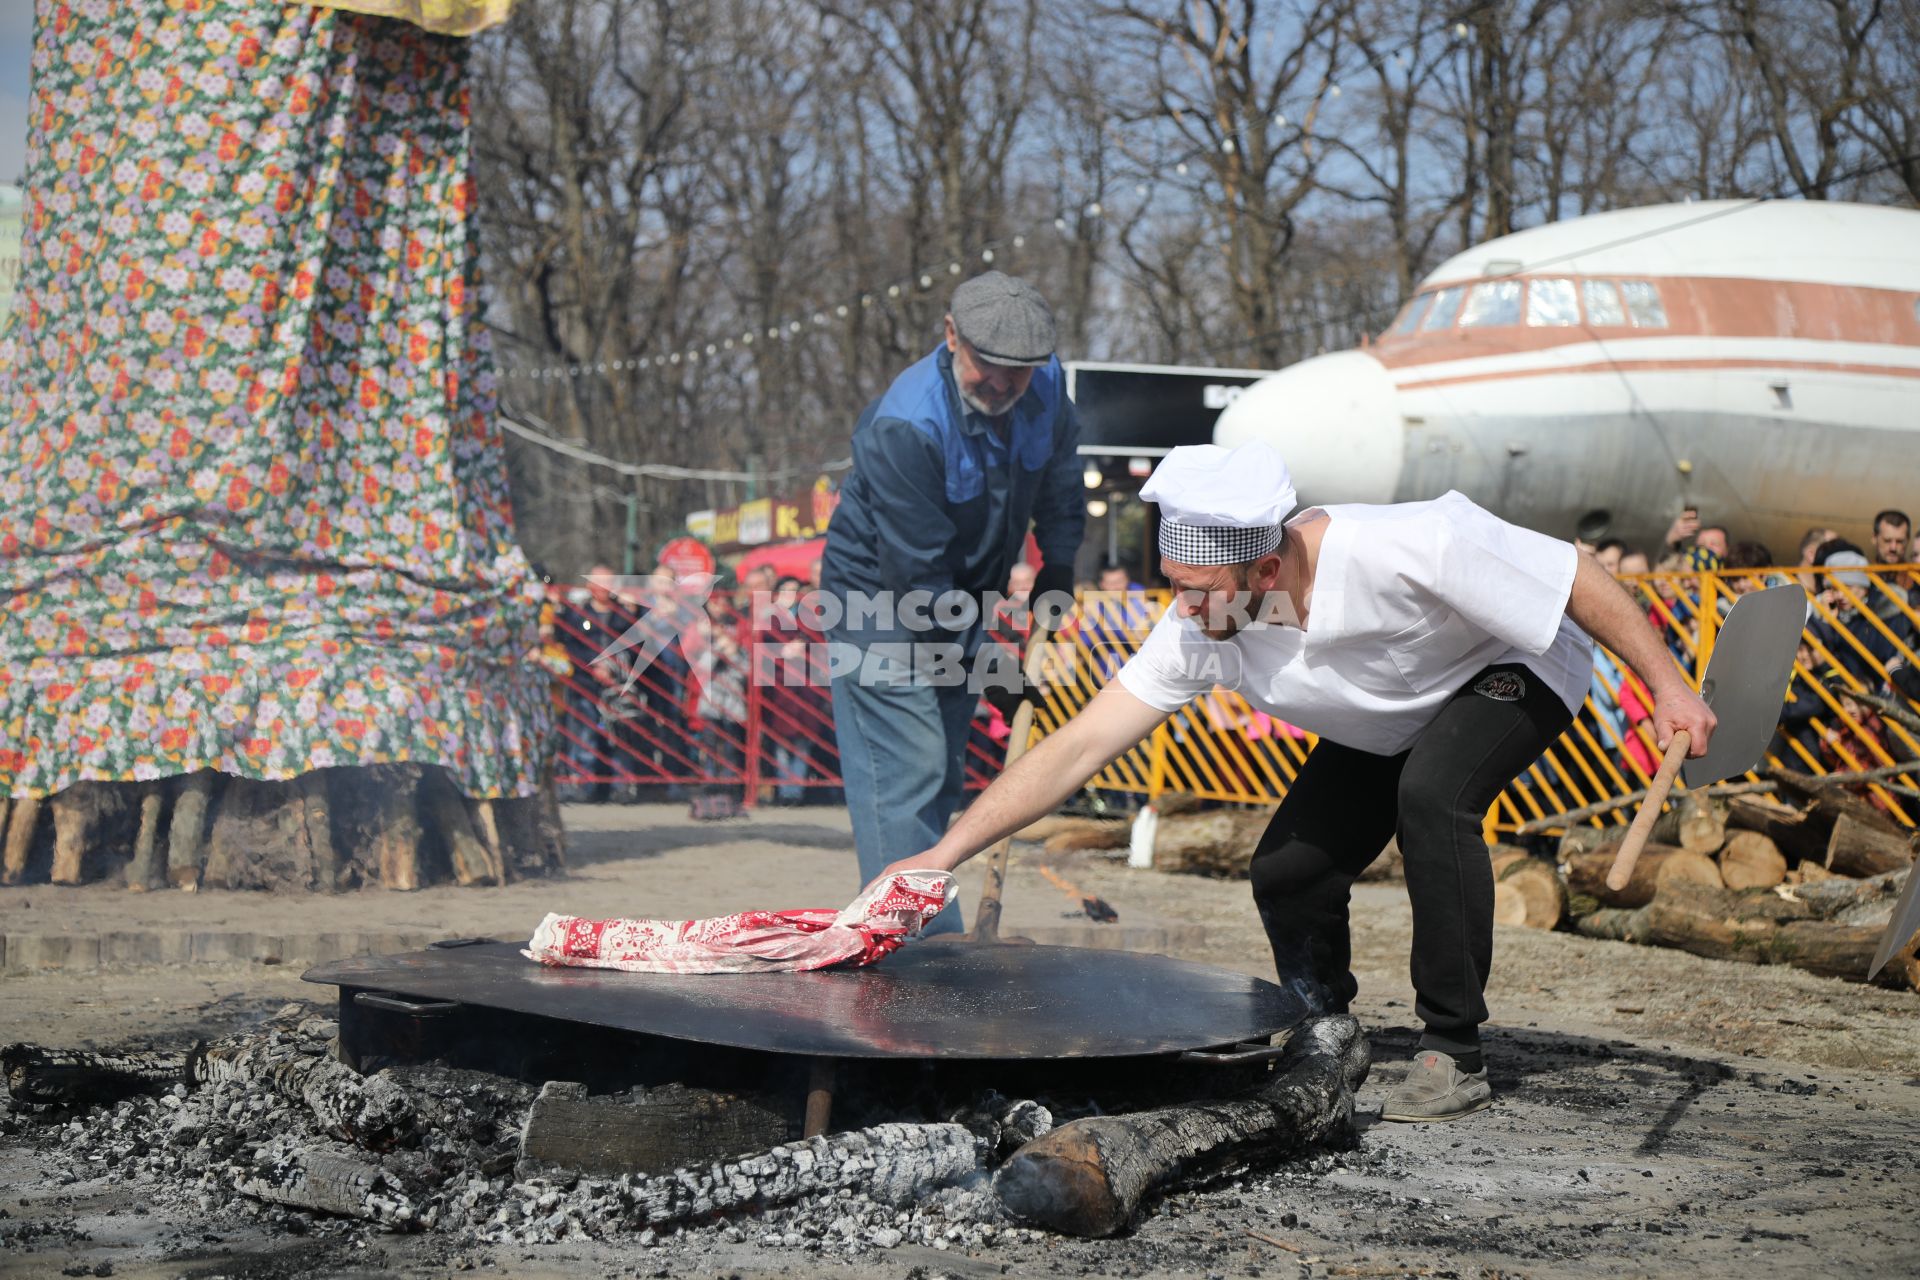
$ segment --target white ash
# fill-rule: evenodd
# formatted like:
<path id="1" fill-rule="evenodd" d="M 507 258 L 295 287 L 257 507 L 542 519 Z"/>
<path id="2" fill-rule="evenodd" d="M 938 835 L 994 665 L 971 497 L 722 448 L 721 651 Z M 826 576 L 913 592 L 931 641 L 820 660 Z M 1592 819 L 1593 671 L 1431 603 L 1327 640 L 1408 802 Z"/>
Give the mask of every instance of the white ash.
<path id="1" fill-rule="evenodd" d="M 991 1192 L 984 1169 L 994 1153 L 1050 1129 L 1051 1113 L 1036 1103 L 987 1095 L 964 1113 L 971 1124 L 896 1124 L 796 1143 L 747 1159 L 662 1176 L 607 1179 L 513 1178 L 513 1148 L 536 1090 L 501 1078 L 437 1068 L 396 1068 L 363 1078 L 369 1087 L 348 1094 L 380 1103 L 376 1124 L 341 1115 L 336 1094 L 304 1087 L 317 1074 L 281 1066 L 260 1073 L 220 1071 L 212 1081 L 70 1113 L 6 1100 L 0 1107 L 0 1133 L 33 1138 L 62 1184 L 99 1179 L 137 1186 L 148 1204 L 187 1210 L 206 1222 L 228 1213 L 265 1220 L 290 1234 L 366 1230 L 435 1231 L 462 1248 L 617 1237 L 655 1251 L 698 1253 L 720 1242 L 753 1242 L 811 1253 L 853 1255 L 910 1244 L 957 1250 L 1043 1236 L 1009 1221 Z M 330 1054 L 334 1023 L 291 1005 L 258 1031 L 262 1061 L 304 1061 Z M 373 1152 L 338 1137 L 342 1131 L 378 1134 L 393 1149 Z"/>

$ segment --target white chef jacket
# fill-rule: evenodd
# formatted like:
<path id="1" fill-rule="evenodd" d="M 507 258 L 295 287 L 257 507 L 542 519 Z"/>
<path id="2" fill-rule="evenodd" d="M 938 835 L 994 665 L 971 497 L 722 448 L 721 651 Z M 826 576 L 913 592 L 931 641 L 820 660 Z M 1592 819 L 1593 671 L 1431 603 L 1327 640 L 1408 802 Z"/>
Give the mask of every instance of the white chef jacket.
<path id="1" fill-rule="evenodd" d="M 1484 666 L 1521 663 L 1577 712 L 1590 681 L 1592 642 L 1565 613 L 1579 557 L 1573 545 L 1509 524 L 1453 491 L 1431 501 L 1388 505 L 1337 505 L 1321 508 L 1330 519 L 1322 538 L 1305 630 L 1277 623 L 1250 622 L 1226 642 L 1209 640 L 1194 619 L 1181 619 L 1170 607 L 1116 677 L 1127 690 L 1154 708 L 1171 712 L 1217 685 L 1236 690 L 1256 707 L 1301 728 L 1361 751 L 1391 756 L 1409 748 L 1447 700 Z"/>

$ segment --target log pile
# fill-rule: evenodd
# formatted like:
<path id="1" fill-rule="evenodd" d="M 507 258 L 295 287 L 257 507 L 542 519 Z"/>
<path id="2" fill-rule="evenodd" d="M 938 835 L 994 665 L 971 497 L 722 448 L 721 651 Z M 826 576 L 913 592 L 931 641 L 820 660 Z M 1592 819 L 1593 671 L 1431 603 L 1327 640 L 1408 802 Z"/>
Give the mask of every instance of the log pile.
<path id="1" fill-rule="evenodd" d="M 46 799 L 0 800 L 0 884 L 122 882 L 129 891 L 212 888 L 334 892 L 365 885 L 407 890 L 438 881 L 484 886 L 552 874 L 564 866 L 564 838 L 551 787 L 536 797 L 484 801 L 462 795 L 442 767 L 404 764 L 315 770 L 287 781 L 265 782 L 205 770 L 172 779 L 133 783 L 80 782 Z"/>
<path id="2" fill-rule="evenodd" d="M 1057 1128 L 1047 1106 L 986 1091 L 951 1113 L 914 1102 L 910 1113 L 864 1115 L 862 1128 L 795 1141 L 782 1136 L 780 1117 L 698 1087 L 674 1084 L 590 1099 L 581 1086 L 529 1084 L 433 1063 L 392 1066 L 364 1076 L 336 1060 L 336 1023 L 294 1004 L 260 1028 L 187 1051 L 91 1053 L 17 1044 L 1 1049 L 0 1135 L 42 1127 L 58 1140 L 42 1147 L 79 1177 L 126 1181 L 148 1202 L 186 1209 L 204 1222 L 217 1213 L 250 1213 L 302 1233 L 321 1218 L 349 1219 L 390 1231 L 432 1231 L 499 1244 L 616 1237 L 648 1247 L 669 1237 L 742 1239 L 745 1229 L 796 1247 L 850 1254 L 907 1243 L 979 1247 L 999 1237 L 1038 1238 L 1035 1228 L 1108 1235 L 1136 1219 L 1153 1196 L 1187 1180 L 1352 1144 L 1354 1093 L 1367 1072 L 1366 1039 L 1350 1017 L 1319 1019 L 1296 1030 L 1275 1070 L 1247 1095 L 1119 1115 L 1096 1114 Z M 663 1151 L 676 1143 L 680 1164 L 641 1168 Z M 615 1115 L 659 1103 L 662 1116 Z"/>
<path id="3" fill-rule="evenodd" d="M 1820 974 L 1863 982 L 1920 844 L 1920 839 L 1848 787 L 1848 780 L 1771 769 L 1766 795 L 1749 783 L 1728 794 L 1689 792 L 1663 814 L 1626 887 L 1615 892 L 1605 882 L 1626 826 L 1572 826 L 1560 840 L 1558 869 L 1567 891 L 1568 926 L 1588 936 L 1677 948 L 1712 958 L 1759 964 L 1787 964 Z M 1920 939 L 1910 940 L 1874 981 L 1920 991 Z"/>

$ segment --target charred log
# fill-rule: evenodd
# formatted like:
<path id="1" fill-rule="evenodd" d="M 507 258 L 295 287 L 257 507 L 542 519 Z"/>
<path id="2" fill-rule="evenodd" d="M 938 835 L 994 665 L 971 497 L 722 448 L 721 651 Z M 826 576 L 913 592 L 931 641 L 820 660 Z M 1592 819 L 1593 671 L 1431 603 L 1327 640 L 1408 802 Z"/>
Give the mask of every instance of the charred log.
<path id="1" fill-rule="evenodd" d="M 1104 1238 L 1125 1229 L 1151 1194 L 1180 1176 L 1241 1161 L 1278 1159 L 1320 1146 L 1351 1142 L 1354 1093 L 1366 1076 L 1371 1059 L 1366 1041 L 1354 1019 L 1343 1016 L 1313 1020 L 1296 1030 L 1273 1080 L 1254 1095 L 1239 1100 L 1077 1120 L 1056 1128 L 1022 1148 L 996 1174 L 993 1186 L 1003 1205 L 1020 1217 L 1070 1235 Z"/>
<path id="2" fill-rule="evenodd" d="M 0 1050 L 0 1069 L 4 1070 L 9 1093 L 19 1101 L 70 1107 L 112 1102 L 137 1095 L 157 1092 L 187 1079 L 189 1054 L 179 1051 L 135 1051 L 116 1054 L 46 1048 L 18 1042 Z"/>
<path id="3" fill-rule="evenodd" d="M 629 1191 L 632 1226 L 669 1224 L 716 1214 L 762 1209 L 847 1187 L 887 1204 L 906 1204 L 930 1191 L 971 1178 L 981 1165 L 980 1143 L 961 1124 L 891 1124 L 789 1143 L 741 1160 L 689 1168 L 631 1182 Z"/>
<path id="4" fill-rule="evenodd" d="M 666 1173 L 685 1165 L 733 1159 L 779 1145 L 797 1133 L 796 1117 L 763 1099 L 674 1084 L 614 1096 L 590 1097 L 584 1084 L 548 1081 L 533 1104 L 521 1138 L 518 1172 L 522 1178 L 558 1170 L 598 1176 Z"/>

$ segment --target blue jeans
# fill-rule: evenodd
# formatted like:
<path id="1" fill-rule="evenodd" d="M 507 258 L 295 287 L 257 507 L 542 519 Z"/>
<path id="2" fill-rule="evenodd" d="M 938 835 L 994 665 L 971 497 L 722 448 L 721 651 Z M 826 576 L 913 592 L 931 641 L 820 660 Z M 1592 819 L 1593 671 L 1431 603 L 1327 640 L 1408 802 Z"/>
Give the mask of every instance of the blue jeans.
<path id="1" fill-rule="evenodd" d="M 565 753 L 577 779 L 607 774 L 611 767 L 607 761 L 613 758 L 609 734 L 600 705 L 594 697 L 569 687 L 566 694 L 568 707 L 565 724 L 570 737 L 562 737 Z M 563 798 L 576 802 L 600 803 L 606 798 L 607 783 L 578 780 L 563 788 Z"/>
<path id="2" fill-rule="evenodd" d="M 834 723 L 847 806 L 851 817 L 862 888 L 892 862 L 927 850 L 940 839 L 963 794 L 965 749 L 977 696 L 966 688 L 903 684 L 862 684 L 858 670 L 834 678 L 832 685 Z M 926 926 L 925 934 L 963 931 L 961 911 L 956 901 Z"/>

